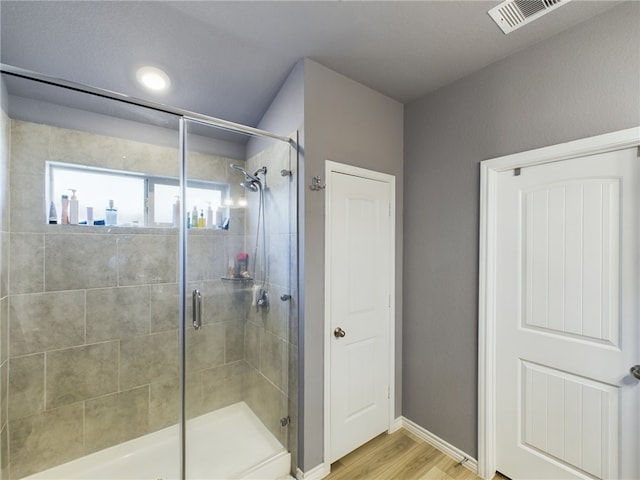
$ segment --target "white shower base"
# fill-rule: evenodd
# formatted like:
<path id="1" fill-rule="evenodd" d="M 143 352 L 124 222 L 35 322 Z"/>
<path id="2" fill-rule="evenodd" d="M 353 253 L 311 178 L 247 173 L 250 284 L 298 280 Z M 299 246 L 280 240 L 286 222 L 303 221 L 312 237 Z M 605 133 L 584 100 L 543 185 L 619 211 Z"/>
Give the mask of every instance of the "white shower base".
<path id="1" fill-rule="evenodd" d="M 259 479 L 274 479 L 289 478 L 291 456 L 243 401 L 230 406 L 192 419 L 187 422 L 187 478 L 196 480 Z M 175 425 L 83 457 L 25 478 L 25 480 L 45 479 L 84 480 L 177 480 L 179 476 L 178 426 Z"/>

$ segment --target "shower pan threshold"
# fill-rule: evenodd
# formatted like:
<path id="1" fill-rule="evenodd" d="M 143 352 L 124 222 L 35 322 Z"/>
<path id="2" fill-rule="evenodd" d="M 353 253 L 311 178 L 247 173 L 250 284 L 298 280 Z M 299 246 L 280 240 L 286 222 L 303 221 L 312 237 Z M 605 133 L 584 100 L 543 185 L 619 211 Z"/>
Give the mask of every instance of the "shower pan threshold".
<path id="1" fill-rule="evenodd" d="M 278 479 L 289 478 L 291 455 L 262 423 L 244 401 L 230 406 L 187 420 L 187 479 L 209 480 L 246 479 Z M 81 480 L 177 480 L 179 476 L 178 424 L 88 455 L 27 477 L 22 480 L 50 479 Z"/>

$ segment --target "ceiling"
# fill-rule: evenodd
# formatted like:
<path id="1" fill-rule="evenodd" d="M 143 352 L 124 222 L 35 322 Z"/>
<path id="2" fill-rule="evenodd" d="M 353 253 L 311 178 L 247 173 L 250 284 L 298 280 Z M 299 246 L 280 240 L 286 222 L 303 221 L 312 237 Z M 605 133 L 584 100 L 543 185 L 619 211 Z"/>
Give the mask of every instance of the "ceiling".
<path id="1" fill-rule="evenodd" d="M 562 7 L 508 35 L 503 34 L 486 13 L 500 1 L 138 1 L 2 1 L 0 5 L 1 59 L 3 63 L 252 126 L 256 126 L 284 80 L 299 59 L 307 57 L 403 103 L 409 102 L 615 6 L 619 2 L 573 0 Z M 144 63 L 163 68 L 171 78 L 171 89 L 163 95 L 147 93 L 135 81 L 135 70 Z"/>

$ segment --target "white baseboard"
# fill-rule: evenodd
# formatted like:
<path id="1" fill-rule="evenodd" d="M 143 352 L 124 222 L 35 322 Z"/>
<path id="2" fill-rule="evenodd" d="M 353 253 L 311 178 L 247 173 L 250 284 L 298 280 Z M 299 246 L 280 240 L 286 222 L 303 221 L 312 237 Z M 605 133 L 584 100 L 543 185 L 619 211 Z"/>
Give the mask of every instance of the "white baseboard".
<path id="1" fill-rule="evenodd" d="M 388 433 L 390 434 L 395 432 L 402 428 L 403 428 L 403 417 L 399 417 L 395 419 L 394 419 L 389 428 Z"/>
<path id="2" fill-rule="evenodd" d="M 330 472 L 330 467 L 322 463 L 308 471 L 304 472 L 298 468 L 296 472 L 296 476 L 297 480 L 319 480 L 327 476 Z"/>
<path id="3" fill-rule="evenodd" d="M 415 435 L 433 446 L 458 462 L 465 460 L 462 465 L 476 474 L 478 471 L 477 460 L 456 447 L 452 445 L 420 426 L 405 417 L 401 417 L 402 426 Z"/>

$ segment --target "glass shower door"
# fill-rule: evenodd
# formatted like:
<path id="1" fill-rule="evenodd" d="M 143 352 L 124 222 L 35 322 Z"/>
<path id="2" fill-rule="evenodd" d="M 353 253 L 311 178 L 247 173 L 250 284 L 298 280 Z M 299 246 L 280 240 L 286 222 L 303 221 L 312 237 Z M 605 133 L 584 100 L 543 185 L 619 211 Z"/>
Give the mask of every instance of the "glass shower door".
<path id="1" fill-rule="evenodd" d="M 2 169 L 11 168 L 6 194 L 11 206 L 11 221 L 2 233 L 3 267 L 10 252 L 11 266 L 2 272 L 10 288 L 0 296 L 0 331 L 3 341 L 1 365 L 3 421 L 1 438 L 3 478 L 136 478 L 140 479 L 177 478 L 180 457 L 177 426 L 179 418 L 178 267 L 178 232 L 169 221 L 162 221 L 147 210 L 147 185 L 157 179 L 178 180 L 178 116 L 18 77 L 2 74 L 2 83 L 9 93 L 7 111 L 2 110 Z M 146 460 L 153 449 L 158 452 L 153 460 Z"/>
<path id="2" fill-rule="evenodd" d="M 185 301 L 185 410 L 186 478 L 240 478 L 249 473 L 280 478 L 291 470 L 289 447 L 295 408 L 294 393 L 290 388 L 291 353 L 295 348 L 293 318 L 295 276 L 295 219 L 292 207 L 296 183 L 291 173 L 296 151 L 286 142 L 247 137 L 198 122 L 186 120 L 184 203 L 180 205 L 186 236 L 184 297 Z"/>

